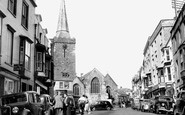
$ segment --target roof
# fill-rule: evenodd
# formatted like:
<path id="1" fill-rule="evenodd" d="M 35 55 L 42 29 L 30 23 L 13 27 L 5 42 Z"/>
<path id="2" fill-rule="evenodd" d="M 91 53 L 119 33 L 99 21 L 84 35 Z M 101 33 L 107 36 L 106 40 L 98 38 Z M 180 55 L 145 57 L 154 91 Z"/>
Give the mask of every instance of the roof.
<path id="1" fill-rule="evenodd" d="M 116 83 L 109 74 L 105 74 L 107 75 L 104 77 L 108 77 L 113 81 L 116 86 L 118 86 Z"/>

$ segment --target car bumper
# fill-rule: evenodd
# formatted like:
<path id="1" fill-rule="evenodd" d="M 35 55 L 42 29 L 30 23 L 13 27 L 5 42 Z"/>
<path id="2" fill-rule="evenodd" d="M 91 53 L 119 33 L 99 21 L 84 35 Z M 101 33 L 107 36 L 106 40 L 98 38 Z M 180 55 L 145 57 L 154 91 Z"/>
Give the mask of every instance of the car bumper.
<path id="1" fill-rule="evenodd" d="M 173 111 L 172 107 L 170 110 L 168 110 L 164 108 L 159 108 L 159 111 L 169 112 L 167 113 L 173 112 Z"/>

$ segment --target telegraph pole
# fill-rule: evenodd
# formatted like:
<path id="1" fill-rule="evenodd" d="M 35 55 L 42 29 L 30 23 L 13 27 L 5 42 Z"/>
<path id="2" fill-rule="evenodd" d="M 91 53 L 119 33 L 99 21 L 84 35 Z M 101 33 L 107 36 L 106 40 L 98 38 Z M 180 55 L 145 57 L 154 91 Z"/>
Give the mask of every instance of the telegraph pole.
<path id="1" fill-rule="evenodd" d="M 178 15 L 182 8 L 185 2 L 185 0 L 172 0 L 172 8 L 174 8 L 175 12 L 175 20 L 178 16 Z"/>

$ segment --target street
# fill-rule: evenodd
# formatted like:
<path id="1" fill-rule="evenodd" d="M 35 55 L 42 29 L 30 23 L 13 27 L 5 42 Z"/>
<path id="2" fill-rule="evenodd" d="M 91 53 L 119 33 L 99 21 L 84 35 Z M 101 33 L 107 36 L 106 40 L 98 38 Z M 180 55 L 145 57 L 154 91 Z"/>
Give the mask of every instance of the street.
<path id="1" fill-rule="evenodd" d="M 143 112 L 131 109 L 132 108 L 119 108 L 117 107 L 113 110 L 109 110 L 111 111 L 104 110 L 92 111 L 91 114 L 84 113 L 86 114 L 83 115 L 155 115 L 157 114 L 147 112 Z M 160 115 L 162 115 L 161 113 Z"/>

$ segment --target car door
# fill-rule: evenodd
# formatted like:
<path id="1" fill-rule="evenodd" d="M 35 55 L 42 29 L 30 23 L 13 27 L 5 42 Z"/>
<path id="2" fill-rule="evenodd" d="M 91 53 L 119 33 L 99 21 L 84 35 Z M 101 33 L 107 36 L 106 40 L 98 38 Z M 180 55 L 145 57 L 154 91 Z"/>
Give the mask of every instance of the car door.
<path id="1" fill-rule="evenodd" d="M 30 107 L 31 111 L 33 114 L 34 115 L 41 115 L 42 111 L 42 105 L 40 101 L 39 95 L 34 93 L 30 93 L 29 95 L 30 103 Z"/>
<path id="2" fill-rule="evenodd" d="M 101 110 L 102 108 L 102 101 L 99 101 L 96 106 L 97 111 L 98 110 Z"/>

